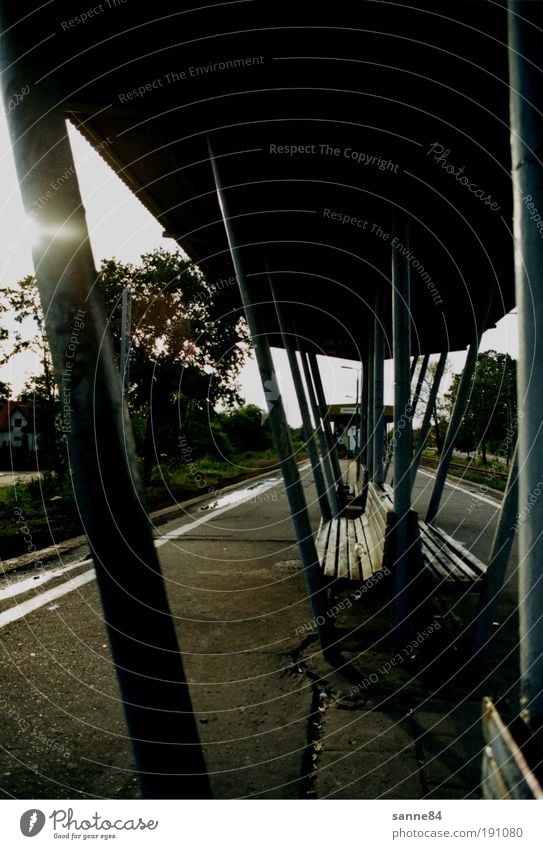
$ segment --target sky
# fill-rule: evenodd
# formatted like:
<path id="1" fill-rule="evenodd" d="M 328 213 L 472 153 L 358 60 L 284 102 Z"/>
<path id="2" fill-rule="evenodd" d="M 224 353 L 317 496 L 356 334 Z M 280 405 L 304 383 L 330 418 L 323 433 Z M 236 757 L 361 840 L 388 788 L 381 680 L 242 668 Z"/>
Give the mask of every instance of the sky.
<path id="1" fill-rule="evenodd" d="M 103 259 L 116 258 L 125 262 L 138 263 L 141 254 L 161 247 L 173 250 L 176 246 L 172 240 L 163 238 L 161 226 L 74 128 L 68 125 L 96 266 Z M 27 224 L 18 187 L 4 112 L 0 106 L 0 286 L 12 286 L 24 276 L 33 273 L 31 250 L 31 232 Z M 352 403 L 356 392 L 357 364 L 346 360 L 319 358 L 327 402 L 332 403 Z M 481 350 L 496 349 L 518 357 L 518 338 L 515 314 L 503 318 L 494 330 L 488 331 L 483 337 Z M 279 384 L 290 424 L 299 426 L 300 418 L 285 354 L 280 350 L 273 350 Z M 27 376 L 37 370 L 34 355 L 27 353 L 14 358 L 7 366 L 0 368 L 0 379 L 11 384 L 14 397 L 19 392 Z M 238 376 L 242 395 L 246 402 L 266 407 L 255 361 L 251 357 Z M 385 404 L 392 401 L 392 365 L 388 362 L 385 366 Z M 465 355 L 461 352 L 450 355 L 452 371 L 461 371 Z"/>

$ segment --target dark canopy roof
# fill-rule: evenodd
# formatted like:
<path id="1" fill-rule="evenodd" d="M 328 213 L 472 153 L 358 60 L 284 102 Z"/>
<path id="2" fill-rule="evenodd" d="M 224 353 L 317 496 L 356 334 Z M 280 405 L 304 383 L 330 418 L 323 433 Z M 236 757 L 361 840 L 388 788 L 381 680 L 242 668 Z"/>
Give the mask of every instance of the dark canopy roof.
<path id="1" fill-rule="evenodd" d="M 505 5 L 500 2 L 336 2 L 321 8 L 306 2 L 145 3 L 102 0 L 85 21 L 88 4 L 41 4 L 14 29 L 22 53 L 31 49 L 36 72 L 35 86 L 54 84 L 67 114 L 165 228 L 214 281 L 234 275 L 212 180 L 206 135 L 219 162 L 238 244 L 242 247 L 255 299 L 270 300 L 263 267 L 266 259 L 299 330 L 325 354 L 353 357 L 364 343 L 377 289 L 384 294 L 386 334 L 390 334 L 391 250 L 408 251 L 408 245 L 393 243 L 395 222 L 403 214 L 409 219 L 414 353 L 462 348 L 472 339 L 477 319 L 489 327 L 513 307 L 510 169 Z M 236 286 L 220 287 L 225 309 L 240 305 Z M 4 24 L 21 16 L 21 4 L 7 1 Z M 270 305 L 264 308 L 269 329 L 276 328 Z"/>

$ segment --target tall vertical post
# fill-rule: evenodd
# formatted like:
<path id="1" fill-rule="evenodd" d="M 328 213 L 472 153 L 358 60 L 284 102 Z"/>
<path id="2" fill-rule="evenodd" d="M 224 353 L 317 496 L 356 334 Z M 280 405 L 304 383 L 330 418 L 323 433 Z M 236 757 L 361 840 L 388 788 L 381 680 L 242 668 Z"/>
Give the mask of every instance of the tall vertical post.
<path id="1" fill-rule="evenodd" d="M 125 398 L 127 397 L 129 385 L 129 363 L 131 340 L 131 313 L 132 301 L 131 294 L 128 288 L 124 288 L 122 295 L 121 337 L 120 366 L 121 377 Z"/>
<path id="2" fill-rule="evenodd" d="M 315 434 L 312 427 L 309 409 L 293 341 L 293 335 L 292 330 L 288 325 L 286 317 L 282 308 L 278 301 L 274 284 L 270 274 L 268 274 L 269 284 L 275 308 L 284 347 L 286 351 L 302 420 L 303 431 L 312 469 L 321 515 L 324 522 L 331 521 L 332 514 L 325 485 L 318 451 L 315 440 Z"/>
<path id="3" fill-rule="evenodd" d="M 421 458 L 431 426 L 431 417 L 437 397 L 446 365 L 448 353 L 442 352 L 438 361 L 426 406 L 422 424 L 419 433 L 416 449 L 412 460 L 411 473 L 411 491 L 414 486 Z"/>
<path id="4" fill-rule="evenodd" d="M 96 285 L 97 275 L 63 111 L 53 90 L 42 80 L 38 86 L 31 85 L 24 99 L 7 116 L 20 188 L 26 212 L 32 217 L 42 238 L 33 245 L 33 259 L 57 385 L 61 392 L 63 426 L 79 511 L 94 561 L 104 617 L 143 794 L 147 798 L 183 798 L 210 797 L 210 789 L 188 687 L 149 522 L 141 503 L 134 445 L 112 347 Z M 13 41 L 17 28 L 9 25 L 9 12 L 16 4 L 3 5 L 2 82 L 6 103 L 39 75 L 30 65 L 31 51 Z"/>
<path id="5" fill-rule="evenodd" d="M 307 588 L 314 614 L 322 649 L 326 657 L 333 661 L 337 660 L 337 649 L 333 646 L 334 630 L 326 613 L 326 590 L 320 567 L 303 488 L 294 454 L 285 412 L 280 392 L 272 402 L 267 402 L 270 426 L 278 454 L 303 567 Z M 263 386 L 276 384 L 276 376 L 266 329 L 263 325 L 250 291 L 241 254 L 235 239 L 224 191 L 222 187 L 217 160 L 208 139 L 208 146 L 218 201 L 225 228 L 231 256 L 249 329 L 255 346 L 255 354 L 261 380 Z"/>
<path id="6" fill-rule="evenodd" d="M 312 351 L 308 351 L 307 354 L 317 398 L 318 405 L 321 411 L 321 418 L 326 440 L 329 446 L 329 451 L 337 486 L 341 487 L 343 482 L 337 449 L 337 442 L 333 437 L 331 430 L 328 409 L 316 354 Z"/>
<path id="7" fill-rule="evenodd" d="M 424 356 L 420 367 L 416 385 L 411 405 L 411 417 L 414 419 L 421 393 L 423 384 L 428 366 L 430 356 L 427 352 Z"/>
<path id="8" fill-rule="evenodd" d="M 360 414 L 360 394 L 362 389 L 361 380 L 361 372 L 358 368 L 357 372 L 355 396 L 355 411 L 354 415 L 355 437 L 355 458 L 359 457 L 360 449 L 360 439 L 361 435 L 359 426 Z"/>
<path id="9" fill-rule="evenodd" d="M 541 84 L 541 29 L 543 25 L 541 4 L 517 0 L 509 0 L 509 54 L 511 146 L 514 201 L 515 273 L 520 349 L 518 368 L 518 408 L 523 411 L 518 433 L 519 505 L 520 516 L 525 509 L 528 515 L 519 525 L 519 606 L 521 689 L 521 704 L 526 720 L 535 728 L 543 725 L 543 511 L 540 500 L 543 475 L 543 430 L 540 423 L 543 406 L 543 346 L 541 334 L 543 323 L 543 237 L 536 223 L 536 216 L 543 216 L 543 169 L 541 159 L 541 145 L 543 137 L 543 90 Z"/>
<path id="10" fill-rule="evenodd" d="M 380 485 L 384 480 L 384 346 L 384 334 L 382 321 L 383 315 L 383 294 L 381 288 L 376 292 L 374 324 L 373 391 L 373 459 L 374 481 Z"/>
<path id="11" fill-rule="evenodd" d="M 337 492 L 335 476 L 331 461 L 330 452 L 321 423 L 320 412 L 314 389 L 313 382 L 306 353 L 302 349 L 297 336 L 298 342 L 299 354 L 302 365 L 302 369 L 314 423 L 314 433 L 317 435 L 324 472 L 327 482 L 327 491 L 331 506 L 333 515 L 338 517 L 341 512 L 341 506 Z"/>
<path id="12" fill-rule="evenodd" d="M 367 420 L 366 431 L 367 429 L 367 455 L 368 481 L 374 481 L 374 440 L 375 436 L 374 419 L 374 390 L 375 386 L 374 375 L 374 321 L 370 326 L 369 336 L 368 357 L 368 379 L 366 416 Z"/>
<path id="13" fill-rule="evenodd" d="M 484 576 L 475 621 L 476 625 L 473 640 L 473 653 L 477 654 L 484 647 L 492 632 L 492 628 L 505 578 L 508 563 L 517 525 L 518 495 L 518 448 L 515 448 L 514 454 L 502 503 L 490 553 L 487 570 Z"/>
<path id="14" fill-rule="evenodd" d="M 409 514 L 411 503 L 410 470 L 412 445 L 411 438 L 410 398 L 411 392 L 410 357 L 411 334 L 409 262 L 396 250 L 392 249 L 392 309 L 393 331 L 394 383 L 394 478 L 393 501 L 395 518 L 394 542 L 395 620 L 397 628 L 397 639 L 401 640 L 407 631 L 410 609 L 408 600 L 409 568 Z M 403 217 L 396 222 L 396 231 L 402 244 L 408 246 L 409 234 L 407 223 Z"/>
<path id="15" fill-rule="evenodd" d="M 477 362 L 478 354 L 479 336 L 477 341 L 472 342 L 468 349 L 464 368 L 458 388 L 437 471 L 426 518 L 427 523 L 432 523 L 437 516 L 455 443 L 461 423 L 469 402 L 473 376 Z"/>
<path id="16" fill-rule="evenodd" d="M 362 361 L 362 378 L 360 394 L 359 424 L 360 438 L 360 443 L 357 461 L 357 482 L 361 485 L 360 477 L 361 465 L 364 465 L 366 475 L 368 460 L 368 444 L 368 415 L 367 410 L 369 378 L 367 352 Z"/>

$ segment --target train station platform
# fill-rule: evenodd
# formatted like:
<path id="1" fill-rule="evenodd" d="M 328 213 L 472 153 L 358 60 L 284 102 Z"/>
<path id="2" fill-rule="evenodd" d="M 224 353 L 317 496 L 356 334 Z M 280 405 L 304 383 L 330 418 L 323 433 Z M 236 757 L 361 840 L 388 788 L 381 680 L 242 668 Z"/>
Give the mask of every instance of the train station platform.
<path id="1" fill-rule="evenodd" d="M 512 637 L 514 596 L 505 597 L 501 633 L 497 635 L 497 654 L 503 649 L 504 664 L 494 663 L 476 682 L 461 670 L 453 677 L 455 654 L 450 634 L 459 634 L 471 615 L 472 599 L 440 596 L 412 645 L 397 647 L 390 638 L 391 608 L 383 585 L 339 584 L 332 588 L 327 610 L 338 631 L 344 664 L 333 670 L 321 654 L 281 479 L 275 473 L 188 507 L 187 514 L 155 529 L 160 557 L 215 798 L 324 798 L 365 799 L 477 798 L 480 794 L 482 696 L 494 689 L 504 692 L 515 683 L 517 675 L 508 655 Z M 139 791 L 95 582 L 90 580 L 2 627 L 0 715 L 1 783 L 5 798 L 134 798 Z M 485 546 L 497 512 L 483 500 L 464 525 L 476 549 Z M 451 484 L 445 504 L 449 531 L 458 530 L 467 498 Z M 48 580 L 47 589 L 62 588 L 69 578 L 75 582 L 91 568 L 86 564 Z M 45 591 L 41 587 L 1 601 L 0 612 L 21 605 Z M 318 524 L 318 508 L 307 468 L 301 473 L 313 521 Z M 418 477 L 414 503 L 423 504 L 428 495 L 425 472 Z"/>

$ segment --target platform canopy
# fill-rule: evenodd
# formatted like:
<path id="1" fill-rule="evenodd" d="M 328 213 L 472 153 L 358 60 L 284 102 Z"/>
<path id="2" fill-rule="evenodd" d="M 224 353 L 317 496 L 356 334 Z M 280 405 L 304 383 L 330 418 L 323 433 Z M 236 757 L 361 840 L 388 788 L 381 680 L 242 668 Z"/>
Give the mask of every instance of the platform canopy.
<path id="1" fill-rule="evenodd" d="M 207 139 L 217 157 L 237 243 L 242 249 L 255 301 L 262 300 L 267 329 L 275 335 L 276 324 L 264 270 L 267 261 L 281 299 L 289 303 L 299 334 L 324 355 L 358 358 L 365 344 L 378 290 L 383 292 L 388 357 L 390 349 L 391 251 L 407 252 L 411 271 L 412 354 L 460 349 L 471 341 L 478 321 L 488 329 L 514 306 L 505 3 L 497 2 L 341 2 L 319 5 L 305 2 L 152 3 L 104 0 L 92 8 L 71 2 L 26 4 L 34 9 L 12 31 L 21 53 L 30 53 L 36 76 L 28 85 L 54 88 L 67 115 L 195 263 L 201 266 L 227 309 L 241 308 L 210 166 Z M 410 245 L 394 240 L 396 221 L 404 215 L 410 224 Z M 19 2 L 5 2 L 4 26 L 22 15 Z"/>

